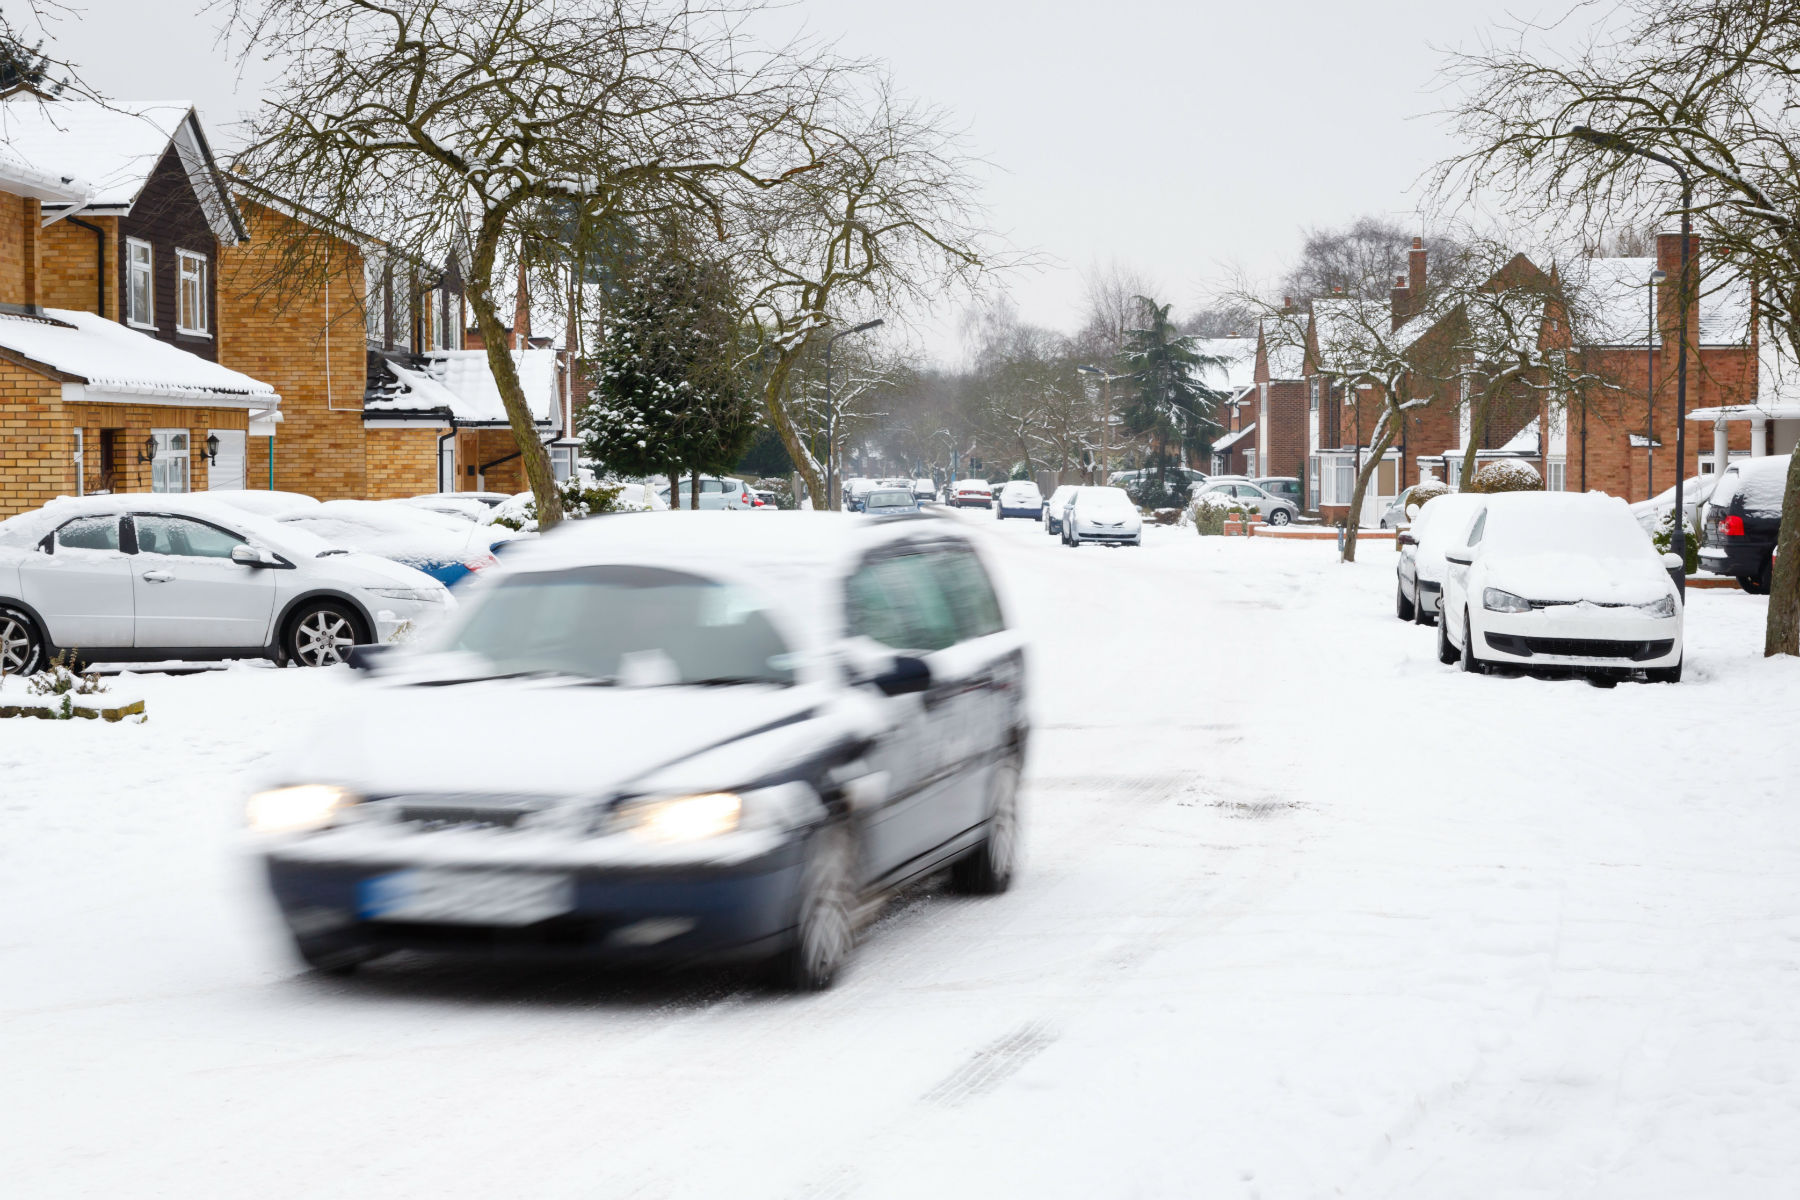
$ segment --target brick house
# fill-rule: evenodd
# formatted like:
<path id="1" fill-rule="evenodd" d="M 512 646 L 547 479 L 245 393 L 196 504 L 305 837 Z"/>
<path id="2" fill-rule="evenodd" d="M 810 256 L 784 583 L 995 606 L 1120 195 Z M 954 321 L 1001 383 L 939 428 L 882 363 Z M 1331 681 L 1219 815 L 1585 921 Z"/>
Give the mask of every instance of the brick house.
<path id="1" fill-rule="evenodd" d="M 1255 345 L 1247 357 L 1248 376 L 1221 407 L 1221 421 L 1226 431 L 1214 440 L 1214 473 L 1256 476 L 1287 475 L 1304 478 L 1305 390 L 1302 377 L 1304 313 L 1285 300 L 1281 314 L 1259 322 Z"/>
<path id="2" fill-rule="evenodd" d="M 25 89 L 0 102 L 0 121 L 8 151 L 0 214 L 6 250 L 0 259 L 0 360 L 6 364 L 0 402 L 6 436 L 0 467 L 0 515 L 25 511 L 60 495 L 116 490 L 176 491 L 241 484 L 245 440 L 253 424 L 270 421 L 281 399 L 272 385 L 218 363 L 216 271 L 221 249 L 244 238 L 192 109 L 184 105 L 47 101 Z"/>

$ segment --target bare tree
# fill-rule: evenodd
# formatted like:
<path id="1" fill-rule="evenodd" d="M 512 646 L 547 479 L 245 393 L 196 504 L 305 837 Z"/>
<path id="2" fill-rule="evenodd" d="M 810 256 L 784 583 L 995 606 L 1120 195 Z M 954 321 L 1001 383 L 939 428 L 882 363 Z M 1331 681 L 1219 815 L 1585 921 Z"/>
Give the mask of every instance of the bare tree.
<path id="1" fill-rule="evenodd" d="M 787 52 L 760 52 L 740 34 L 741 13 L 661 0 L 238 0 L 234 24 L 249 52 L 273 55 L 287 64 L 253 127 L 242 164 L 258 181 L 339 225 L 367 231 L 404 259 L 461 262 L 466 290 L 544 528 L 561 519 L 560 495 L 504 335 L 501 313 L 511 294 L 510 250 L 531 258 L 548 246 L 593 241 L 623 224 L 693 210 L 721 225 L 722 192 L 733 186 L 764 186 L 811 161 L 795 125 L 815 97 L 817 71 Z"/>
<path id="2" fill-rule="evenodd" d="M 1465 90 L 1453 113 L 1471 150 L 1441 166 L 1436 180 L 1442 195 L 1495 194 L 1529 218 L 1574 228 L 1592 245 L 1610 228 L 1637 223 L 1687 191 L 1688 203 L 1675 205 L 1721 264 L 1756 283 L 1761 318 L 1786 355 L 1800 358 L 1800 137 L 1792 118 L 1800 103 L 1800 0 L 1624 0 L 1610 29 L 1571 57 L 1528 46 L 1529 29 L 1512 44 L 1452 58 L 1451 73 Z M 1797 454 L 1788 474 L 1765 636 L 1765 654 L 1800 654 L 1800 458 Z M 1678 281 L 1685 330 L 1687 299 L 1699 289 L 1693 278 Z"/>
<path id="3" fill-rule="evenodd" d="M 927 306 L 959 288 L 972 290 L 997 263 L 973 189 L 974 172 L 941 111 L 901 98 L 886 77 L 875 76 L 813 115 L 805 127 L 806 144 L 817 154 L 816 166 L 773 191 L 748 195 L 735 234 L 743 276 L 751 281 L 750 317 L 765 347 L 764 398 L 769 417 L 813 497 L 827 497 L 821 465 L 799 431 L 790 403 L 789 380 L 810 345 L 835 327 L 904 306 Z"/>
<path id="4" fill-rule="evenodd" d="M 1406 274 L 1413 235 L 1389 218 L 1365 215 L 1343 227 L 1306 230 L 1300 256 L 1281 282 L 1281 292 L 1294 298 L 1341 296 L 1377 301 L 1386 299 L 1395 276 Z M 1455 240 L 1445 233 L 1432 233 L 1431 240 L 1434 253 L 1427 266 L 1427 284 L 1436 288 L 1450 283 L 1454 273 L 1450 266 L 1456 256 Z"/>

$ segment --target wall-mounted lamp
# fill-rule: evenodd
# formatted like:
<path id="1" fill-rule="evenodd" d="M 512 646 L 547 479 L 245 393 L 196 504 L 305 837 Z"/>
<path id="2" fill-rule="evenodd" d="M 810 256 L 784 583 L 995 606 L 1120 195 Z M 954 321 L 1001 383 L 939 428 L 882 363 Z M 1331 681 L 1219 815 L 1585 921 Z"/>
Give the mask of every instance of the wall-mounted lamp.
<path id="1" fill-rule="evenodd" d="M 205 451 L 210 465 L 216 465 L 216 457 L 219 450 L 220 442 L 216 434 L 209 434 L 205 441 Z"/>
<path id="2" fill-rule="evenodd" d="M 142 449 L 137 458 L 137 462 L 141 464 L 153 462 L 156 456 L 157 442 L 154 434 L 146 437 L 142 445 Z"/>

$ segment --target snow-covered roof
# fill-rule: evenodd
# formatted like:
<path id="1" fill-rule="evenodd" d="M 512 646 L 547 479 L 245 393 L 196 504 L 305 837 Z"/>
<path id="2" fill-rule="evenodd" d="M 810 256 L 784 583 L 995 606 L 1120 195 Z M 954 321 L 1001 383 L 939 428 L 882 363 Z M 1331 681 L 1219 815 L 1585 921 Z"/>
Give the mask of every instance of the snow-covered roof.
<path id="1" fill-rule="evenodd" d="M 1256 426 L 1255 421 L 1235 431 L 1215 440 L 1212 444 L 1212 451 L 1217 452 L 1229 451 L 1235 444 L 1254 433 Z"/>
<path id="2" fill-rule="evenodd" d="M 486 350 L 434 351 L 424 355 L 422 371 L 389 361 L 387 365 L 398 384 L 364 401 L 365 414 L 447 414 L 459 424 L 506 424 L 507 418 L 499 388 L 489 369 Z M 512 350 L 511 354 L 525 395 L 538 423 L 555 423 L 558 414 L 557 351 L 550 349 Z"/>
<path id="3" fill-rule="evenodd" d="M 1575 264 L 1566 283 L 1591 331 L 1586 340 L 1597 346 L 1644 346 L 1651 337 L 1648 280 L 1657 265 L 1652 257 L 1586 259 Z M 1707 346 L 1744 345 L 1750 341 L 1750 288 L 1742 276 L 1723 276 L 1715 272 L 1701 280 L 1697 308 L 1699 344 Z"/>
<path id="4" fill-rule="evenodd" d="M 6 351 L 102 391 L 179 400 L 243 400 L 249 408 L 272 409 L 281 399 L 270 385 L 99 316 L 82 311 L 46 309 L 40 317 L 0 312 L 0 352 Z"/>
<path id="5" fill-rule="evenodd" d="M 21 161 L 40 172 L 86 180 L 93 186 L 84 206 L 91 210 L 129 213 L 165 152 L 173 145 L 214 231 L 221 239 L 235 244 L 244 236 L 191 103 L 185 100 L 129 101 L 44 100 L 30 93 L 21 93 L 0 103 L 0 138 Z"/>
<path id="6" fill-rule="evenodd" d="M 90 184 L 65 171 L 41 169 L 25 161 L 6 144 L 0 142 L 0 190 L 54 204 L 85 203 L 91 192 Z"/>

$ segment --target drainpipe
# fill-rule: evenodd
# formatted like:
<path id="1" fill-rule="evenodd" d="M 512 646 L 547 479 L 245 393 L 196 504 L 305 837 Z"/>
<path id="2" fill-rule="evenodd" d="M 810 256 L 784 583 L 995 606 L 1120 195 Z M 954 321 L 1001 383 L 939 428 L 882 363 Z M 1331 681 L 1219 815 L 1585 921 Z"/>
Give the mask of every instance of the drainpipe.
<path id="1" fill-rule="evenodd" d="M 96 236 L 97 309 L 95 314 L 104 318 L 106 270 L 105 257 L 106 233 L 103 228 L 70 215 L 66 220 L 71 224 L 88 230 Z"/>

